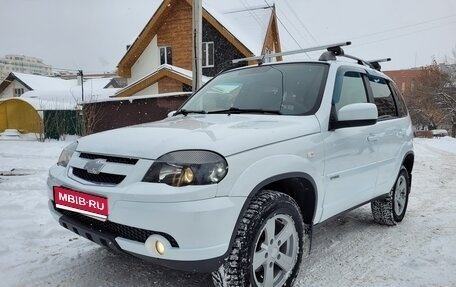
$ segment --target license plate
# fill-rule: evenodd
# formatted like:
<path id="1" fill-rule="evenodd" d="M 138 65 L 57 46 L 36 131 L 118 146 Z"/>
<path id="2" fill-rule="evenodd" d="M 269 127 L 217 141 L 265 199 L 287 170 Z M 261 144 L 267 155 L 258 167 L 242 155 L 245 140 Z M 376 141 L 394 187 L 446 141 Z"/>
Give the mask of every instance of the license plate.
<path id="1" fill-rule="evenodd" d="M 73 211 L 95 217 L 99 219 L 106 220 L 108 213 L 108 202 L 107 198 L 93 195 L 61 187 L 53 186 L 54 200 L 57 208 Z"/>

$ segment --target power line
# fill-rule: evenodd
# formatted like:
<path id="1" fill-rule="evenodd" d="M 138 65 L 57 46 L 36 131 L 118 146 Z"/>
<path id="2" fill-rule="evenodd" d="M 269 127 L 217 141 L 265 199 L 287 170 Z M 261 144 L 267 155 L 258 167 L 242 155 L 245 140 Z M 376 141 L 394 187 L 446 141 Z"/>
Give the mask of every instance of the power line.
<path id="1" fill-rule="evenodd" d="M 261 24 L 259 19 L 258 19 L 257 15 L 254 15 L 247 5 L 248 4 L 245 4 L 243 0 L 240 1 L 241 3 L 248 12 L 261 28 L 262 26 L 262 24 Z"/>
<path id="2" fill-rule="evenodd" d="M 406 33 L 385 38 L 378 40 L 376 40 L 360 44 L 358 44 L 352 45 L 357 47 L 359 46 L 362 46 L 371 44 L 388 40 L 405 36 L 421 32 L 438 28 L 451 24 L 456 23 L 456 21 L 454 21 L 441 25 L 425 28 L 419 30 L 413 31 Z"/>
<path id="3" fill-rule="evenodd" d="M 298 46 L 301 50 L 302 48 L 302 47 L 296 39 L 290 32 L 286 26 L 278 16 L 276 12 L 276 17 L 279 22 L 285 30 Z M 270 7 L 271 7 L 267 1 L 265 0 L 263 1 Z M 307 53 L 303 53 L 309 58 L 310 60 L 310 56 Z"/>
<path id="4" fill-rule="evenodd" d="M 351 39 L 359 39 L 366 38 L 370 37 L 374 35 L 385 34 L 383 33 L 391 32 L 404 29 L 421 25 L 433 22 L 439 21 L 445 19 L 451 18 L 456 16 L 456 14 L 448 16 L 433 19 L 420 22 L 412 24 L 402 26 L 385 30 L 377 32 L 371 33 L 364 35 L 356 37 L 351 37 Z"/>
<path id="5" fill-rule="evenodd" d="M 311 43 L 308 39 L 308 37 L 301 32 L 301 29 L 299 29 L 295 26 L 293 21 L 289 21 L 291 20 L 287 17 L 287 13 L 284 13 L 286 12 L 279 7 L 281 6 L 277 6 L 277 13 L 281 13 L 282 17 L 283 15 L 282 19 L 287 20 L 288 24 L 292 26 L 291 28 L 299 34 L 304 41 L 310 45 L 311 45 Z"/>
<path id="6" fill-rule="evenodd" d="M 310 31 L 302 21 L 300 17 L 297 15 L 296 11 L 292 8 L 288 2 L 289 1 L 284 1 L 284 2 L 288 7 L 291 11 L 292 13 L 301 25 L 304 28 L 307 33 L 317 45 L 319 44 L 315 37 L 313 35 Z"/>

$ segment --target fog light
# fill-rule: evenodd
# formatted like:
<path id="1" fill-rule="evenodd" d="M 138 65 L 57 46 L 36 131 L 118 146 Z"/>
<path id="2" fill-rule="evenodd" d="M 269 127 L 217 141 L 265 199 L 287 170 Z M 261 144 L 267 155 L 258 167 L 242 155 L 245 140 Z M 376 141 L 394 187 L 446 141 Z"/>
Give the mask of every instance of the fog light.
<path id="1" fill-rule="evenodd" d="M 157 240 L 155 243 L 155 248 L 157 252 L 161 255 L 163 255 L 165 251 L 165 247 L 163 243 Z"/>

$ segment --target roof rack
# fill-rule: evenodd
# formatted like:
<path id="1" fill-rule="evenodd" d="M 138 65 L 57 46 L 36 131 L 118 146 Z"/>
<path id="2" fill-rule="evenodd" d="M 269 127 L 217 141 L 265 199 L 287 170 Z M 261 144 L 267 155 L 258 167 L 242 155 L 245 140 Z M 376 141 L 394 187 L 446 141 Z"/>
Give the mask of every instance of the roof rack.
<path id="1" fill-rule="evenodd" d="M 348 58 L 354 60 L 356 60 L 359 65 L 364 65 L 376 70 L 381 71 L 381 67 L 380 62 L 384 62 L 391 61 L 391 58 L 387 58 L 375 60 L 367 61 L 364 60 L 354 56 L 346 54 L 345 53 L 342 48 L 338 47 L 337 49 L 329 49 L 320 56 L 319 60 L 322 61 L 336 60 L 336 56 L 339 56 Z"/>
<path id="2" fill-rule="evenodd" d="M 375 69 L 379 71 L 381 71 L 381 65 L 378 63 L 391 61 L 391 58 L 383 58 L 385 59 L 380 59 L 372 60 L 368 61 L 374 68 Z"/>
<path id="3" fill-rule="evenodd" d="M 333 44 L 324 45 L 302 49 L 284 52 L 268 54 L 263 55 L 237 59 L 232 60 L 232 63 L 235 64 L 242 62 L 255 61 L 260 65 L 265 62 L 265 60 L 270 58 L 290 55 L 303 53 L 321 50 L 326 50 L 319 58 L 320 61 L 325 61 L 336 60 L 336 56 L 345 57 L 357 61 L 358 65 L 363 65 L 379 71 L 381 70 L 380 62 L 384 62 L 391 61 L 391 58 L 387 58 L 381 59 L 376 60 L 366 61 L 354 56 L 346 54 L 342 48 L 342 47 L 346 46 L 351 45 L 351 41 L 342 42 Z"/>
<path id="4" fill-rule="evenodd" d="M 328 49 L 328 52 L 331 48 L 333 50 L 342 49 L 339 47 L 351 45 L 351 41 L 346 41 L 348 42 L 343 42 L 332 44 L 324 45 L 308 48 L 303 49 L 284 52 L 274 53 L 257 56 L 250 57 L 237 59 L 232 60 L 232 63 L 235 64 L 240 62 L 249 61 L 256 61 L 260 64 L 264 63 L 266 59 L 267 59 L 275 57 L 284 56 L 309 52 Z"/>

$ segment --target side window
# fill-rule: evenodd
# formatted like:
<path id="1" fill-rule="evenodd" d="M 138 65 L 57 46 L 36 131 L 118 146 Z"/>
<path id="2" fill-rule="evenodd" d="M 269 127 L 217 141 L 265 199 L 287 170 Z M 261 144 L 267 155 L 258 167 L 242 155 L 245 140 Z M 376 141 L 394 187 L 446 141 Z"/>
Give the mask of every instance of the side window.
<path id="1" fill-rule="evenodd" d="M 394 94 L 394 98 L 395 98 L 399 117 L 403 117 L 407 116 L 408 113 L 404 99 L 396 85 L 392 82 L 389 83 L 391 89 L 392 89 Z"/>
<path id="2" fill-rule="evenodd" d="M 336 85 L 335 92 L 333 98 L 333 103 L 337 111 L 344 106 L 355 103 L 367 103 L 368 99 L 362 75 L 358 72 L 346 72 L 342 77 L 338 77 Z"/>
<path id="3" fill-rule="evenodd" d="M 374 100 L 378 110 L 378 119 L 381 120 L 395 118 L 398 116 L 395 103 L 392 92 L 389 86 L 387 81 L 383 78 L 370 75 L 369 78 L 370 85 L 372 89 Z"/>

